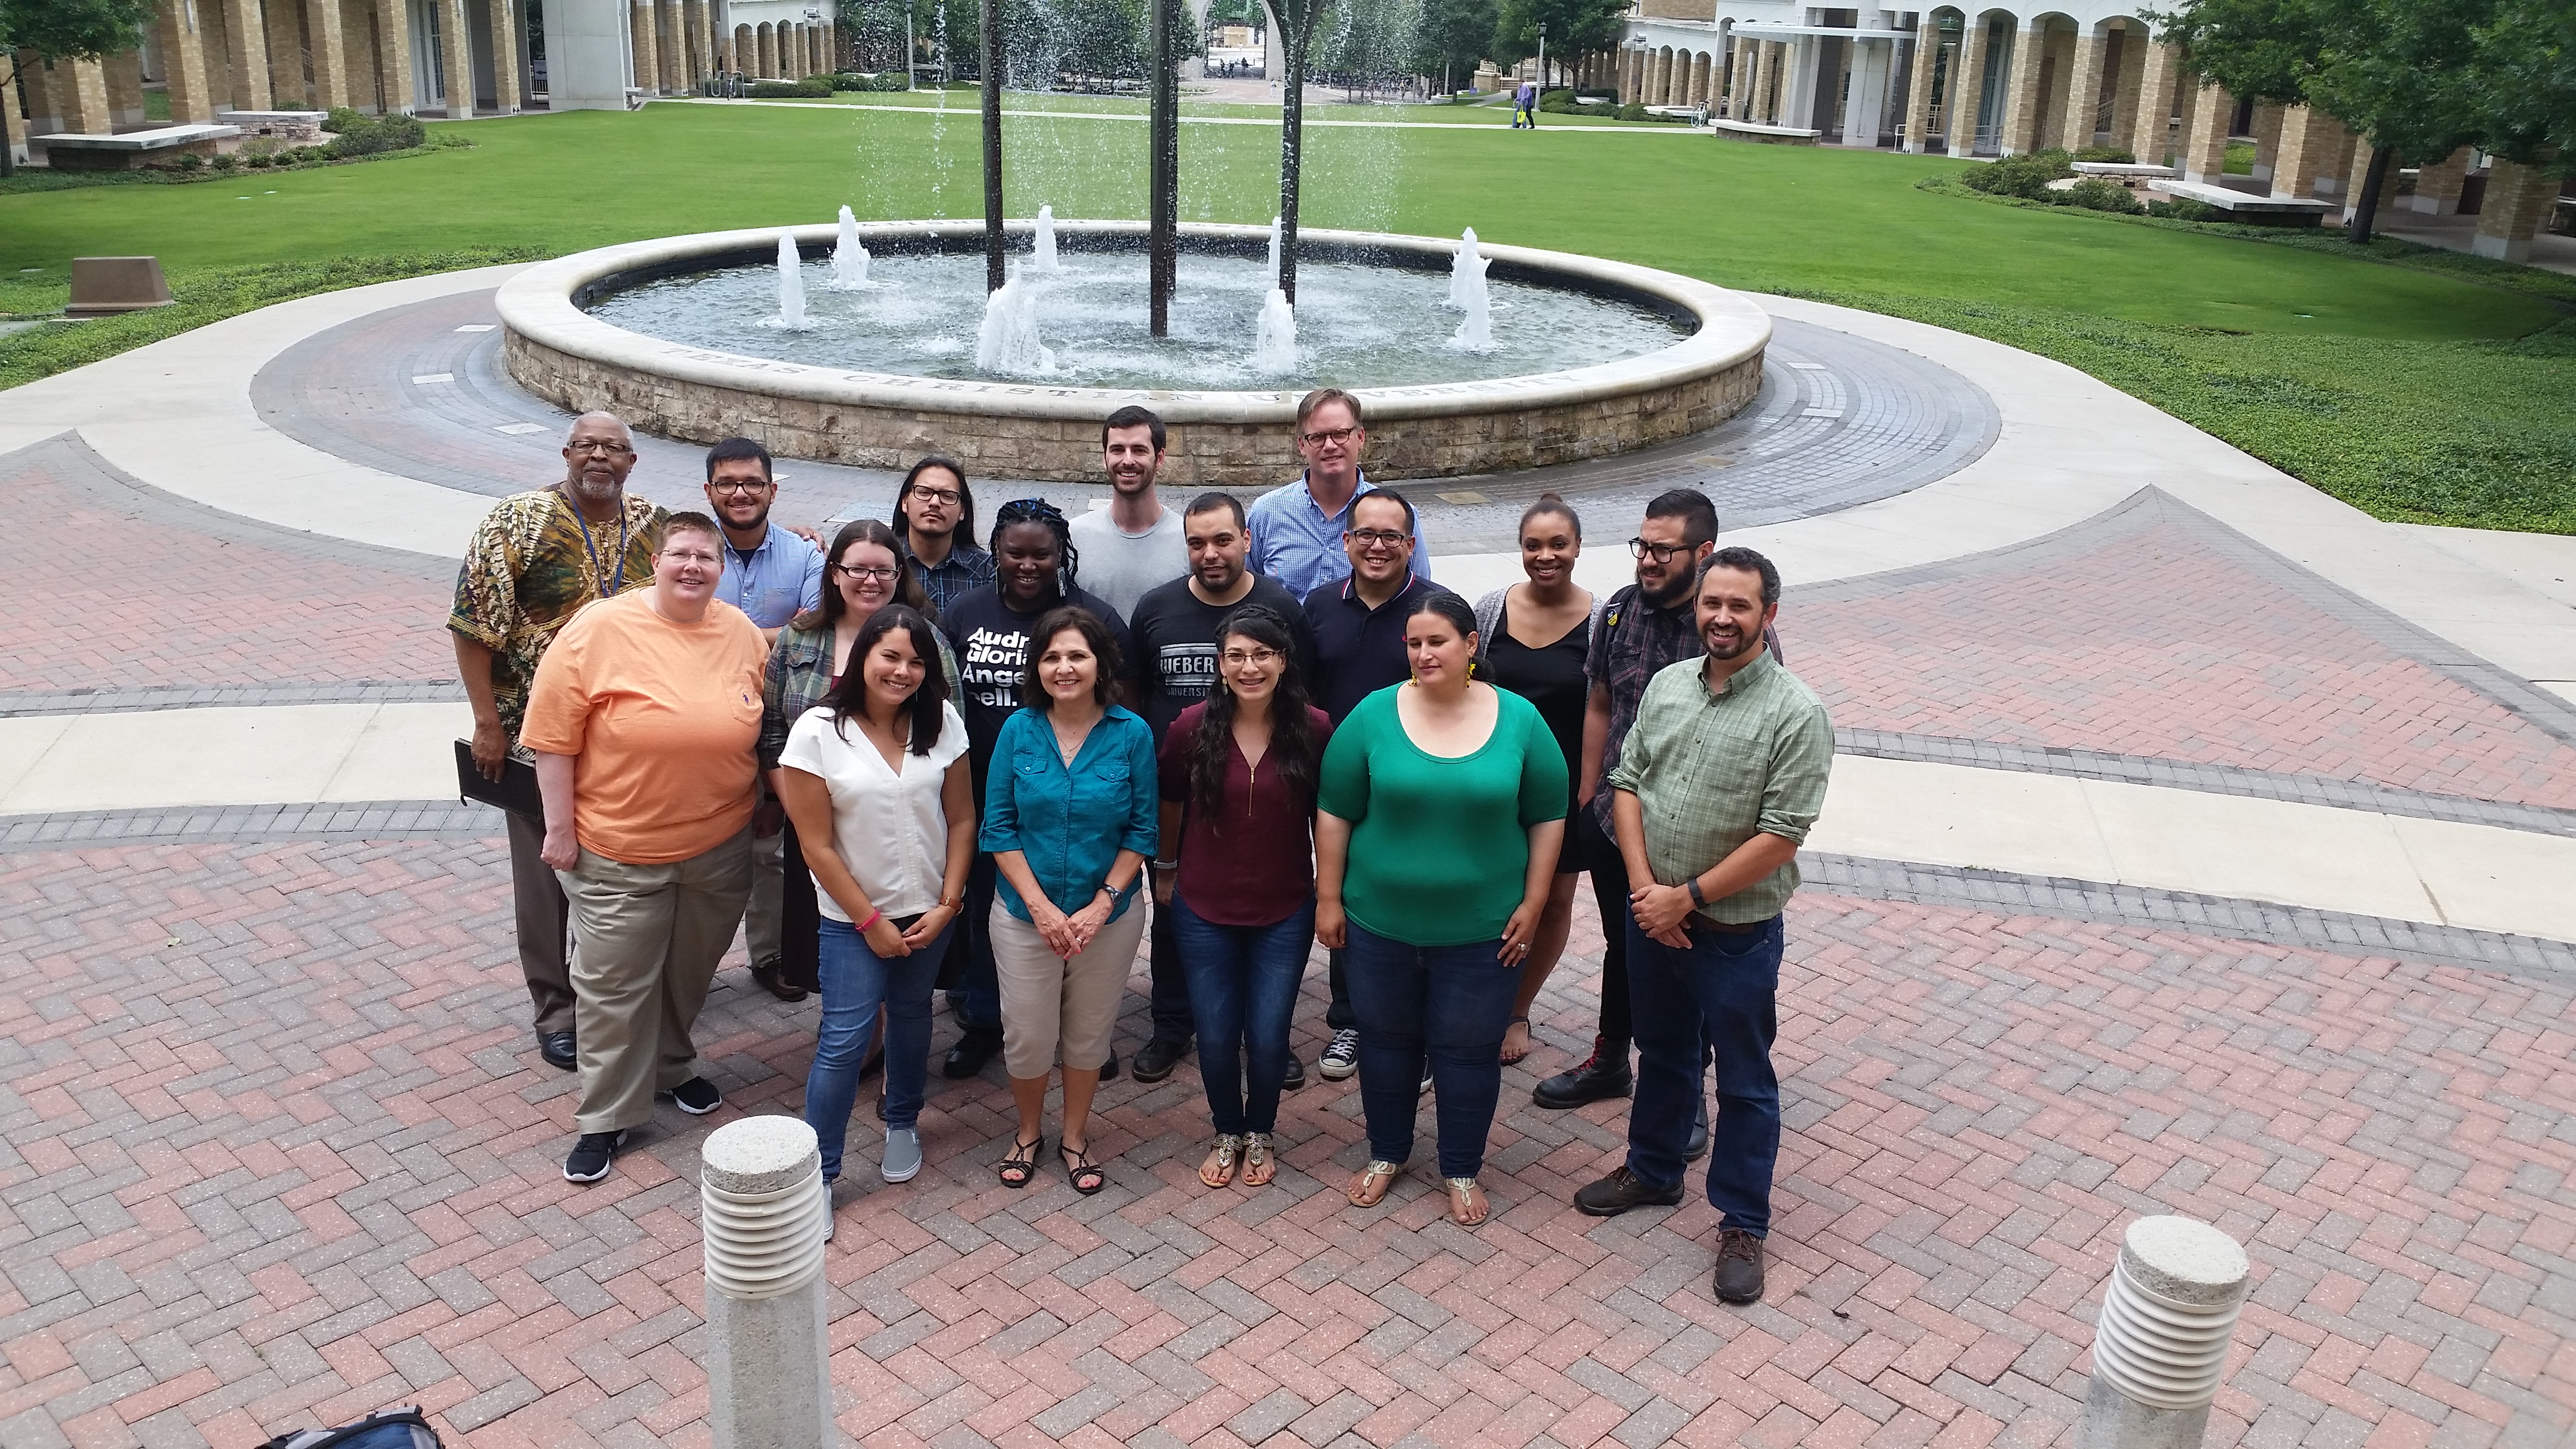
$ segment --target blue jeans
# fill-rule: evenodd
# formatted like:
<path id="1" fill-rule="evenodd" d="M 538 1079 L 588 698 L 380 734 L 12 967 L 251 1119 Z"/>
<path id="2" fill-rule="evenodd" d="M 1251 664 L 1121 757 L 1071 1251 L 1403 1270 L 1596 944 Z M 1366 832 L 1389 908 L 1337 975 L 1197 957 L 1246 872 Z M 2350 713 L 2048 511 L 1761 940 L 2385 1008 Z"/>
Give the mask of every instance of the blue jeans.
<path id="1" fill-rule="evenodd" d="M 1372 1158 L 1401 1164 L 1410 1157 L 1426 1053 L 1434 1085 L 1439 1169 L 1443 1177 L 1478 1176 L 1501 1088 L 1499 1053 L 1520 974 L 1498 958 L 1499 939 L 1455 946 L 1422 947 L 1380 937 L 1354 922 L 1348 925 L 1343 955 L 1359 1036 L 1358 1063 L 1362 1102 Z"/>
<path id="2" fill-rule="evenodd" d="M 1200 1071 L 1217 1133 L 1273 1132 L 1288 1061 L 1291 1016 L 1313 935 L 1312 905 L 1274 925 L 1257 927 L 1220 925 L 1201 918 L 1176 894 L 1168 913 L 1187 978 L 1190 1007 L 1198 1025 Z"/>
<path id="3" fill-rule="evenodd" d="M 985 1030 L 998 1035 L 1001 1025 L 998 981 L 986 924 L 997 888 L 998 872 L 990 854 L 977 854 L 972 862 L 956 930 L 962 955 L 959 972 L 947 992 L 966 1030 Z"/>
<path id="4" fill-rule="evenodd" d="M 914 1128 L 923 1102 L 931 1033 L 931 993 L 940 964 L 957 931 L 953 923 L 925 947 L 900 958 L 880 958 L 850 923 L 824 918 L 819 925 L 819 972 L 822 1008 L 816 1047 L 807 1080 L 804 1117 L 818 1134 L 823 1178 L 837 1178 L 862 1064 L 868 1056 L 881 1003 L 887 1014 L 885 1065 L 888 1129 Z"/>
<path id="5" fill-rule="evenodd" d="M 1773 1178 L 1781 1134 L 1778 1083 L 1770 1053 L 1777 1034 L 1776 995 L 1784 940 L 1781 919 L 1775 916 L 1747 933 L 1715 932 L 1694 921 L 1688 950 L 1677 950 L 1646 937 L 1631 914 L 1624 924 L 1633 1028 L 1640 1059 L 1630 1116 L 1628 1168 L 1652 1187 L 1671 1187 L 1684 1182 L 1686 1145 L 1696 1118 L 1703 1044 L 1713 1051 L 1717 1108 L 1712 1125 L 1706 1196 L 1721 1215 L 1721 1226 L 1767 1236 Z"/>
<path id="6" fill-rule="evenodd" d="M 1153 906 L 1148 935 L 1151 1037 L 1174 1045 L 1187 1045 L 1194 1037 L 1193 987 L 1188 969 L 1182 962 L 1182 948 L 1176 929 L 1177 908 Z"/>

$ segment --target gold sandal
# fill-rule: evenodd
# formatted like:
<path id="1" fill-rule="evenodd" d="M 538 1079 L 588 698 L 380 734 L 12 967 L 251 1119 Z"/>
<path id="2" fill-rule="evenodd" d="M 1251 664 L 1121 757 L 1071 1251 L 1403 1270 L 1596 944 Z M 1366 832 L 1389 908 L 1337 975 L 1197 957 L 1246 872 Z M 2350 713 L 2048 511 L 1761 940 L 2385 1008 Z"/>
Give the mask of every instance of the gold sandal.
<path id="1" fill-rule="evenodd" d="M 1267 1186 L 1275 1178 L 1275 1163 L 1272 1139 L 1270 1133 L 1249 1133 L 1244 1140 L 1241 1176 L 1240 1181 L 1247 1187 Z"/>
<path id="2" fill-rule="evenodd" d="M 1485 1198 L 1477 1179 L 1472 1177 L 1452 1177 L 1443 1180 L 1451 1198 L 1450 1219 L 1458 1226 L 1469 1228 L 1480 1226 L 1490 1215 L 1490 1202 Z M 1476 1214 L 1471 1218 L 1465 1215 L 1473 1209 Z"/>
<path id="3" fill-rule="evenodd" d="M 1394 1179 L 1402 1170 L 1402 1164 L 1372 1158 L 1351 1184 L 1346 1195 L 1352 1205 L 1365 1208 L 1376 1206 L 1383 1201 Z"/>
<path id="4" fill-rule="evenodd" d="M 1199 1177 L 1203 1184 L 1211 1188 L 1223 1188 L 1233 1182 L 1236 1176 L 1238 1159 L 1241 1155 L 1244 1145 L 1242 1137 L 1232 1134 L 1218 1134 L 1213 1149 L 1199 1171 Z"/>

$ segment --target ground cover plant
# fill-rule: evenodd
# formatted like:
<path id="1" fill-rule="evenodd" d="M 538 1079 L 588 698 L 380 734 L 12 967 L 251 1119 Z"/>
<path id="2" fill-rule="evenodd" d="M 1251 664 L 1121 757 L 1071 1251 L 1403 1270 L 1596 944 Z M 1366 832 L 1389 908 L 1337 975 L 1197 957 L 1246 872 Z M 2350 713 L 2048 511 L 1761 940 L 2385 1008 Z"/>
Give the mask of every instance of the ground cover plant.
<path id="1" fill-rule="evenodd" d="M 1588 135 L 1569 117 L 1554 132 L 1313 125 L 1309 112 L 1306 224 L 1456 235 L 1614 256 L 1752 290 L 1822 297 L 1984 335 L 2077 365 L 2385 518 L 2576 532 L 2576 372 L 2563 279 L 2463 258 L 2265 238 L 2055 206 L 1970 204 L 1915 184 L 1967 169 L 1943 158 L 1742 144 L 1671 128 Z M 214 276 L 296 257 L 415 259 L 428 250 L 487 257 L 548 254 L 672 232 L 827 220 L 845 202 L 863 217 L 979 215 L 976 120 L 971 110 L 657 104 L 632 114 L 594 112 L 471 123 L 474 150 L 432 153 L 398 167 L 342 166 L 264 176 L 260 185 L 102 188 L 0 198 L 0 259 L 1 303 L 23 314 L 58 307 L 68 258 L 87 254 L 158 253 L 190 315 L 206 319 L 251 293 Z M 1141 124 L 1033 116 L 1006 122 L 1012 213 L 1051 203 L 1060 217 L 1137 217 L 1145 207 Z M 1275 206 L 1276 126 L 1217 123 L 1183 127 L 1183 218 L 1264 223 Z M 60 334 L 109 323 L 0 338 L 0 380 L 15 382 L 71 362 Z M 1014 109 L 1110 109 L 1107 97 L 1011 96 Z M 920 92 L 848 99 L 920 101 Z"/>

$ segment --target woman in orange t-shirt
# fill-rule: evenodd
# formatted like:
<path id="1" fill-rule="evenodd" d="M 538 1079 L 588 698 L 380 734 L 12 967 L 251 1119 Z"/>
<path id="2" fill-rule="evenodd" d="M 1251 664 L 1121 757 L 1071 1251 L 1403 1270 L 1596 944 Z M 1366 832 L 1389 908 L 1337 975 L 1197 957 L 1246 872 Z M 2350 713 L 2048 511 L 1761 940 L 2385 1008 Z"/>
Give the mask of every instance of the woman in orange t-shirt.
<path id="1" fill-rule="evenodd" d="M 582 1097 L 564 1177 L 579 1183 L 604 1178 L 627 1130 L 650 1120 L 655 1093 L 668 1091 L 682 1111 L 703 1115 L 721 1105 L 718 1090 L 699 1073 L 690 1031 L 748 899 L 753 871 L 750 843 L 765 651 L 759 629 L 738 609 L 713 597 L 725 549 L 715 522 L 703 514 L 683 511 L 665 521 L 651 587 L 585 606 L 557 634 L 534 678 L 521 741 L 535 753 L 546 821 L 542 857 L 556 871 L 570 902 L 577 953 L 572 968 Z"/>

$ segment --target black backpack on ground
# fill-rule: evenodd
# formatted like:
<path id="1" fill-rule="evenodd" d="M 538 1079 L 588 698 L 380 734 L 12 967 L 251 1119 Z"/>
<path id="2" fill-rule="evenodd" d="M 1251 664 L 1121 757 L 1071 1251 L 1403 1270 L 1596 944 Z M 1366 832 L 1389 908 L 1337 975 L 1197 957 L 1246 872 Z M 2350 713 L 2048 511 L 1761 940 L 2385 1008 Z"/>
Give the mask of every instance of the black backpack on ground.
<path id="1" fill-rule="evenodd" d="M 416 1407 L 384 1411 L 355 1423 L 335 1428 L 292 1431 L 265 1442 L 257 1449 L 442 1449 L 442 1442 L 429 1425 L 421 1410 Z"/>

